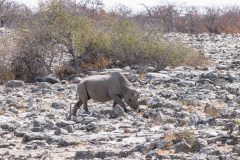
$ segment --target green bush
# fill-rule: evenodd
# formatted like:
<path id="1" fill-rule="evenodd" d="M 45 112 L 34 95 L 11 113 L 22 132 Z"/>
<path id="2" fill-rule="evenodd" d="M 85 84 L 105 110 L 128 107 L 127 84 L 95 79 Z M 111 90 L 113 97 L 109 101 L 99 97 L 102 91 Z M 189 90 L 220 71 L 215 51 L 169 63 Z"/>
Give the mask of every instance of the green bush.
<path id="1" fill-rule="evenodd" d="M 154 33 L 150 34 L 149 31 L 142 30 L 135 24 L 128 21 L 120 22 L 116 21 L 112 26 L 112 30 L 109 30 L 109 34 L 111 39 L 111 54 L 114 61 L 120 60 L 122 65 L 135 65 L 140 64 L 153 66 L 158 69 L 162 69 L 167 66 L 178 67 L 176 66 L 187 65 L 194 66 L 203 65 L 207 63 L 207 61 L 203 54 L 198 53 L 191 48 L 188 47 L 184 44 L 180 42 L 165 42 L 160 38 L 152 38 L 155 36 Z"/>

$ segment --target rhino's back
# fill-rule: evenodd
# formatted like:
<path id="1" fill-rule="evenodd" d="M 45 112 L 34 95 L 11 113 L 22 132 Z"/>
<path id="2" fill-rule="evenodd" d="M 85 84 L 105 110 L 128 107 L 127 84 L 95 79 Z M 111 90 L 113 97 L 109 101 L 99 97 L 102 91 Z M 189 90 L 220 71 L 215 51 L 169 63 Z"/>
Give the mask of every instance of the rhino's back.
<path id="1" fill-rule="evenodd" d="M 123 74 L 119 72 L 114 72 L 104 75 L 95 75 L 89 76 L 85 78 L 80 82 L 83 83 L 87 82 L 94 86 L 96 85 L 105 86 L 105 85 L 111 87 L 108 85 L 111 85 L 113 83 L 123 82 L 124 83 L 130 84 L 129 82 Z"/>
<path id="2" fill-rule="evenodd" d="M 82 92 L 79 90 L 84 90 L 86 89 L 88 96 L 94 100 L 101 102 L 105 102 L 111 100 L 110 96 L 111 94 L 118 95 L 122 97 L 123 96 L 122 85 L 127 86 L 130 84 L 126 77 L 121 74 L 122 73 L 116 72 L 114 72 L 109 74 L 103 75 L 95 75 L 84 78 L 80 83 L 78 89 L 80 94 Z"/>
<path id="3" fill-rule="evenodd" d="M 101 102 L 105 102 L 111 100 L 110 96 L 109 95 L 109 89 L 110 91 L 113 87 L 117 87 L 114 85 L 117 85 L 118 82 L 117 81 L 112 79 L 111 76 L 112 75 L 93 75 L 95 76 L 90 76 L 83 79 L 80 83 L 81 86 L 85 86 L 86 88 L 87 93 L 89 97 L 96 101 Z"/>

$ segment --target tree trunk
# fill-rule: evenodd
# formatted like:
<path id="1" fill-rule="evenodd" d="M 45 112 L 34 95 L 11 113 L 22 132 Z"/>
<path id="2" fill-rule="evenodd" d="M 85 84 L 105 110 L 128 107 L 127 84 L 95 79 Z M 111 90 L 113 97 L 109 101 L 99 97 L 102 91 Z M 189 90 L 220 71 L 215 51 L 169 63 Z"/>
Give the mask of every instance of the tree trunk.
<path id="1" fill-rule="evenodd" d="M 72 55 L 74 67 L 76 71 L 77 74 L 80 73 L 80 64 L 77 58 L 77 54 L 75 52 L 73 45 L 71 45 L 69 49 L 68 49 L 70 54 Z"/>
<path id="2" fill-rule="evenodd" d="M 1 19 L 0 22 L 0 28 L 4 27 L 4 21 L 2 17 L 0 19 Z"/>

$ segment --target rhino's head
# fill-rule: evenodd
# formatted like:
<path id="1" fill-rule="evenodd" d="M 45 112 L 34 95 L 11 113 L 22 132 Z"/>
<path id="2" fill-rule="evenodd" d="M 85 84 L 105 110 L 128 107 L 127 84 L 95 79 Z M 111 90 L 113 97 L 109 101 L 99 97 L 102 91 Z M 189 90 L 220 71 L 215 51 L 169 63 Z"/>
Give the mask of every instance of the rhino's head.
<path id="1" fill-rule="evenodd" d="M 125 102 L 132 108 L 136 110 L 137 108 L 138 110 L 139 104 L 138 100 L 140 95 L 138 91 L 137 90 L 133 88 L 130 88 L 126 91 L 128 92 L 124 95 Z"/>

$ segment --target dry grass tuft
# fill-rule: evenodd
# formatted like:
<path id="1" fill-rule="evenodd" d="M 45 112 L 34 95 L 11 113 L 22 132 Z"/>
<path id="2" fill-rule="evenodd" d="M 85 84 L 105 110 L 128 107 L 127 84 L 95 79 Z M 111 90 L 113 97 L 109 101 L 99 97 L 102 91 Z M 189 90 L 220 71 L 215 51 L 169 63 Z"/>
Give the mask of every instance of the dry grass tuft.
<path id="1" fill-rule="evenodd" d="M 168 132 L 165 137 L 165 140 L 170 141 L 172 141 L 176 139 L 175 134 L 172 132 Z"/>
<path id="2" fill-rule="evenodd" d="M 3 64 L 0 64 L 0 80 L 6 81 L 9 80 L 15 79 L 15 77 L 14 73 L 13 73 L 11 68 L 10 67 Z"/>
<path id="3" fill-rule="evenodd" d="M 82 68 L 87 69 L 95 69 L 100 70 L 105 68 L 111 65 L 112 63 L 112 61 L 110 59 L 102 57 L 98 58 L 94 63 L 83 63 L 81 66 Z"/>
<path id="4" fill-rule="evenodd" d="M 175 153 L 175 150 L 167 150 L 157 149 L 156 152 L 158 155 L 166 155 Z"/>
<path id="5" fill-rule="evenodd" d="M 171 148 L 172 144 L 171 142 L 177 140 L 181 140 L 185 139 L 187 142 L 188 143 L 192 146 L 194 143 L 196 139 L 196 138 L 193 132 L 187 130 L 183 130 L 185 131 L 177 132 L 178 133 L 169 132 L 165 135 L 164 140 L 168 141 L 170 143 L 167 143 L 165 147 L 169 148 L 170 146 Z"/>
<path id="6" fill-rule="evenodd" d="M 221 113 L 219 112 L 221 112 L 219 107 L 214 106 L 207 103 L 204 108 L 204 114 L 205 112 L 208 116 L 213 117 L 219 117 Z"/>
<path id="7" fill-rule="evenodd" d="M 188 130 L 184 130 L 184 131 L 176 133 L 175 136 L 177 140 L 181 140 L 184 139 L 192 146 L 194 143 L 196 139 L 196 138 L 193 132 Z"/>
<path id="8" fill-rule="evenodd" d="M 59 67 L 55 68 L 55 74 L 59 77 L 61 78 L 70 76 L 76 74 L 76 72 L 73 66 L 69 64 L 65 64 Z"/>

